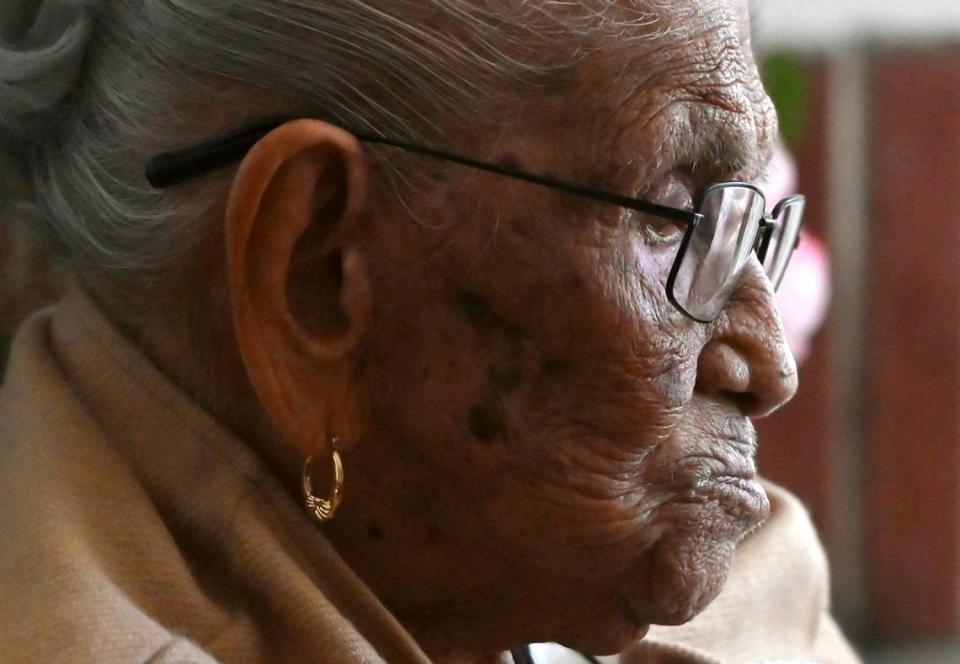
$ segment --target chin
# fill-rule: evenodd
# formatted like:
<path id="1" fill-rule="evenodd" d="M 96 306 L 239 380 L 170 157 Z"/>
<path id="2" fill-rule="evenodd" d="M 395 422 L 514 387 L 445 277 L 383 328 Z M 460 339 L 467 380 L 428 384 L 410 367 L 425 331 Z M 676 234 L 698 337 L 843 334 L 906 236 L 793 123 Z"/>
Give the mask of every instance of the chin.
<path id="1" fill-rule="evenodd" d="M 650 615 L 650 623 L 664 625 L 680 625 L 690 621 L 706 609 L 721 592 L 732 568 L 735 544 L 714 546 L 709 552 L 702 546 L 689 547 L 683 546 L 678 547 L 664 546 L 655 556 L 651 598 L 653 606 Z"/>
<path id="2" fill-rule="evenodd" d="M 639 624 L 629 620 L 611 618 L 602 625 L 598 625 L 589 635 L 576 636 L 564 639 L 560 643 L 566 647 L 585 653 L 598 656 L 616 655 L 625 651 L 643 639 L 649 630 L 649 624 Z"/>
<path id="3" fill-rule="evenodd" d="M 663 531 L 651 550 L 645 562 L 645 573 L 649 575 L 648 590 L 645 597 L 637 597 L 633 604 L 636 614 L 651 624 L 678 625 L 688 622 L 704 610 L 721 593 L 732 567 L 736 548 L 741 540 L 764 523 L 769 513 L 769 503 L 765 493 L 758 487 L 737 487 L 735 499 L 726 493 L 728 489 L 721 486 L 722 497 L 709 490 L 694 500 L 685 499 L 667 506 L 660 520 Z"/>

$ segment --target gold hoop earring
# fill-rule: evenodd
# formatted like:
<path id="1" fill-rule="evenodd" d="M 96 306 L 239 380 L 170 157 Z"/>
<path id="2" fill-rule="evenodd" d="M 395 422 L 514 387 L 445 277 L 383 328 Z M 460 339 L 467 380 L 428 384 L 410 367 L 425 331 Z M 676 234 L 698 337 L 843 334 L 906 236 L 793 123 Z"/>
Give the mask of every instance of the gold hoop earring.
<path id="1" fill-rule="evenodd" d="M 313 494 L 311 469 L 314 456 L 308 457 L 304 463 L 302 479 L 305 505 L 309 513 L 320 523 L 326 522 L 333 518 L 342 500 L 344 474 L 342 461 L 338 449 L 338 439 L 333 439 L 331 445 L 333 449 L 332 454 L 334 469 L 334 487 L 330 499 L 321 498 Z"/>

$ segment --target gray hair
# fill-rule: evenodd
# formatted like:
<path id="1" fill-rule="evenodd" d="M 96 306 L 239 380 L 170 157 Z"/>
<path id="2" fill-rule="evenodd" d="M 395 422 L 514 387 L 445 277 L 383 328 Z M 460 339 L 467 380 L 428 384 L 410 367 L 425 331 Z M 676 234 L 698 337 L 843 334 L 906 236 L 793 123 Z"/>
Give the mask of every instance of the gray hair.
<path id="1" fill-rule="evenodd" d="M 4 14 L 0 18 L 0 149 L 4 141 L 28 161 L 43 221 L 83 265 L 117 273 L 154 270 L 199 239 L 198 216 L 210 210 L 207 201 L 224 199 L 197 188 L 227 185 L 217 178 L 162 193 L 151 189 L 144 180 L 143 165 L 155 153 L 186 146 L 266 115 L 314 115 L 357 127 L 419 139 L 443 140 L 436 119 L 470 122 L 481 98 L 488 111 L 495 91 L 511 82 L 538 86 L 570 68 L 583 44 L 560 56 L 554 47 L 557 35 L 608 29 L 625 31 L 627 23 L 649 22 L 652 17 L 636 9 L 613 20 L 610 9 L 624 4 L 601 0 L 572 3 L 554 0 L 120 0 L 4 0 Z"/>

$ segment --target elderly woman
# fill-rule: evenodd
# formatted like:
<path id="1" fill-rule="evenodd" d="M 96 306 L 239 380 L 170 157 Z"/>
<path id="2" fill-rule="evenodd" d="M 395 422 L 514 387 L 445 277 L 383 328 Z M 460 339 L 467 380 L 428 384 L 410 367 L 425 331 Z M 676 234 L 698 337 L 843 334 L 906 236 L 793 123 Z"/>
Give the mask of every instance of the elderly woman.
<path id="1" fill-rule="evenodd" d="M 3 0 L 0 123 L 33 174 L 42 223 L 68 256 L 75 282 L 61 303 L 26 322 L 17 336 L 0 402 L 0 651 L 5 662 L 475 661 L 531 657 L 526 643 L 557 641 L 583 651 L 645 662 L 709 662 L 769 657 L 852 659 L 828 615 L 823 557 L 802 511 L 788 495 L 755 480 L 753 418 L 768 414 L 792 398 L 797 377 L 772 300 L 799 228 L 803 197 L 791 197 L 765 218 L 763 193 L 754 185 L 776 140 L 775 118 L 751 59 L 746 1 L 292 0 Z M 717 597 L 733 567 L 728 590 L 704 615 L 677 631 L 654 626 L 688 623 Z"/>

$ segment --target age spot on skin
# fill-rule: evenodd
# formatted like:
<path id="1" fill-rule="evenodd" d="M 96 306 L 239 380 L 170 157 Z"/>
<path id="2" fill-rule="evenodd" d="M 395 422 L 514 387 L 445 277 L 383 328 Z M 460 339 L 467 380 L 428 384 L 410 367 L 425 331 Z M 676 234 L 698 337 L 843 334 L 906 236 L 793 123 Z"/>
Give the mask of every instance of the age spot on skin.
<path id="1" fill-rule="evenodd" d="M 510 322 L 494 310 L 487 300 L 476 292 L 462 288 L 456 293 L 455 304 L 457 309 L 477 332 L 486 336 L 496 332 L 501 332 L 508 342 L 517 348 L 526 335 L 522 326 Z"/>
<path id="2" fill-rule="evenodd" d="M 508 393 L 514 391 L 522 385 L 523 381 L 523 375 L 521 370 L 516 367 L 508 367 L 502 368 L 494 367 L 490 367 L 489 372 L 489 378 L 495 389 L 499 392 Z"/>
<path id="3" fill-rule="evenodd" d="M 511 228 L 516 235 L 525 240 L 530 240 L 534 239 L 535 235 L 532 224 L 525 220 L 520 220 L 518 219 L 509 224 L 509 228 Z"/>
<path id="4" fill-rule="evenodd" d="M 381 540 L 384 538 L 385 534 L 382 528 L 377 522 L 372 522 L 368 524 L 367 530 L 367 534 L 371 539 L 376 540 Z"/>
<path id="5" fill-rule="evenodd" d="M 504 329 L 504 335 L 507 340 L 513 347 L 515 352 L 519 351 L 521 342 L 522 342 L 525 336 L 525 332 L 523 328 L 515 324 L 509 324 Z"/>
<path id="6" fill-rule="evenodd" d="M 487 442 L 502 436 L 504 432 L 504 426 L 503 415 L 499 406 L 494 402 L 488 402 L 474 407 L 469 414 L 468 423 L 471 432 L 478 440 Z"/>
<path id="7" fill-rule="evenodd" d="M 358 378 L 362 378 L 369 367 L 371 362 L 368 353 L 362 353 L 357 359 L 354 368 L 354 376 Z"/>
<path id="8" fill-rule="evenodd" d="M 556 377 L 568 373 L 574 368 L 574 364 L 567 360 L 548 356 L 543 359 L 540 366 L 544 374 L 549 377 Z"/>
<path id="9" fill-rule="evenodd" d="M 466 290 L 459 290 L 456 296 L 456 306 L 458 310 L 468 321 L 473 328 L 483 334 L 488 334 L 505 326 L 506 322 L 500 315 L 495 312 L 484 297 L 472 291 Z"/>
<path id="10" fill-rule="evenodd" d="M 570 273 L 565 279 L 565 285 L 566 289 L 573 291 L 579 290 L 584 286 L 583 280 L 580 275 L 574 273 Z"/>

